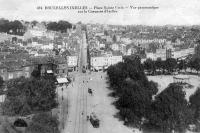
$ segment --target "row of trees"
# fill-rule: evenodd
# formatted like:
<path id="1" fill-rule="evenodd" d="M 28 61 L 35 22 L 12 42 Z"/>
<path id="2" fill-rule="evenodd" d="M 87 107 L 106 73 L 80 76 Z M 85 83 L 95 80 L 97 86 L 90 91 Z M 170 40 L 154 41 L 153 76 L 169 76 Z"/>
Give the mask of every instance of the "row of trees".
<path id="1" fill-rule="evenodd" d="M 0 75 L 0 96 L 2 94 L 4 90 L 3 85 L 4 85 L 4 81 L 2 77 Z"/>
<path id="2" fill-rule="evenodd" d="M 17 35 L 23 35 L 25 30 L 25 28 L 21 22 L 17 20 L 13 21 L 12 21 L 1 19 L 0 22 L 0 32 L 1 32 Z"/>
<path id="3" fill-rule="evenodd" d="M 51 22 L 47 24 L 47 29 L 50 30 L 54 31 L 58 31 L 62 33 L 67 32 L 67 30 L 72 28 L 72 24 L 66 21 L 60 21 L 58 22 Z"/>
<path id="4" fill-rule="evenodd" d="M 139 58 L 127 58 L 123 63 L 119 63 L 113 66 L 110 66 L 107 71 L 109 79 L 110 88 L 114 91 L 115 95 L 113 96 L 117 96 L 116 107 L 120 110 L 119 113 L 122 118 L 126 124 L 131 125 L 138 127 L 149 128 L 147 129 L 153 128 L 154 130 L 158 130 L 162 132 L 170 132 L 173 130 L 181 132 L 185 131 L 189 124 L 198 124 L 200 113 L 200 105 L 198 101 L 200 97 L 200 89 L 198 89 L 196 93 L 190 97 L 189 103 L 185 98 L 185 93 L 181 84 L 177 84 L 173 83 L 168 86 L 165 90 L 158 94 L 157 93 L 158 91 L 157 84 L 153 82 L 148 80 L 144 73 L 143 67 L 140 62 Z"/>
<path id="5" fill-rule="evenodd" d="M 173 58 L 169 58 L 164 61 L 159 58 L 155 61 L 151 60 L 153 59 L 148 58 L 143 64 L 144 69 L 150 74 L 154 74 L 161 73 L 159 74 L 171 73 L 176 71 L 180 71 L 182 70 L 186 71 L 189 67 L 191 69 L 189 70 L 194 70 L 198 73 L 200 70 L 200 58 L 198 57 L 193 57 L 195 58 L 191 58 L 189 61 L 183 60 L 177 60 Z"/>
<path id="6" fill-rule="evenodd" d="M 157 88 L 157 84 L 153 82 L 148 81 L 148 80 L 143 71 L 141 63 L 139 58 L 135 57 L 133 59 L 128 57 L 129 58 L 125 58 L 124 62 L 118 63 L 118 64 L 114 66 L 110 66 L 107 71 L 109 78 L 110 87 L 112 88 L 116 96 L 119 97 L 116 103 L 117 108 L 120 110 L 120 115 L 124 121 L 128 124 L 132 124 L 135 126 L 139 126 L 143 117 L 147 117 L 149 110 L 151 104 L 152 96 L 156 94 L 158 90 Z"/>

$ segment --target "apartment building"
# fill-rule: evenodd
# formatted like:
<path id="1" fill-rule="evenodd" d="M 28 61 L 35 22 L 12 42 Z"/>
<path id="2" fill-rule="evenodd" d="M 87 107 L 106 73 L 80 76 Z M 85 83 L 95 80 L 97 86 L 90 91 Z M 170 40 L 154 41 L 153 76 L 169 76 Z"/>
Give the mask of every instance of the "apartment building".
<path id="1" fill-rule="evenodd" d="M 94 70 L 101 70 L 106 69 L 110 66 L 116 64 L 120 62 L 122 62 L 122 56 L 114 56 L 110 55 L 112 56 L 103 56 L 91 57 L 91 62 L 90 60 L 91 64 L 91 69 Z"/>
<path id="2" fill-rule="evenodd" d="M 68 68 L 74 71 L 76 68 L 78 64 L 78 57 L 76 56 L 67 56 L 67 60 Z"/>
<path id="3" fill-rule="evenodd" d="M 5 81 L 12 79 L 19 78 L 19 77 L 24 76 L 24 77 L 29 78 L 30 77 L 32 72 L 34 68 L 34 66 L 30 64 L 20 65 L 18 64 L 20 63 L 14 62 L 11 63 L 10 61 L 9 63 L 7 62 L 4 64 L 1 64 L 0 67 L 0 75 L 3 79 Z M 8 64 L 16 65 L 12 67 L 11 66 L 7 66 L 9 65 Z M 7 64 L 6 66 L 5 64 Z"/>

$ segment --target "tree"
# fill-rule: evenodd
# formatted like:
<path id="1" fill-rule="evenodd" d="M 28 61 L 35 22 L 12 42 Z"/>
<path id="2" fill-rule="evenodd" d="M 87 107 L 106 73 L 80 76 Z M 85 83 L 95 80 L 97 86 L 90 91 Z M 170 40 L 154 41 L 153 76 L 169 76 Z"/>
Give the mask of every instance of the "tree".
<path id="1" fill-rule="evenodd" d="M 120 94 L 119 100 L 117 102 L 117 108 L 121 109 L 120 110 L 120 114 L 124 120 L 127 119 L 128 123 L 137 126 L 139 126 L 140 122 L 143 117 L 147 117 L 147 115 L 149 111 L 151 103 L 153 93 L 154 93 L 157 91 L 153 89 L 151 90 L 142 85 L 143 84 L 139 81 L 129 80 L 130 81 L 125 81 L 123 86 L 122 91 Z"/>
<path id="2" fill-rule="evenodd" d="M 107 72 L 109 79 L 110 87 L 111 87 L 118 98 L 119 99 L 115 102 L 117 107 L 120 111 L 119 113 L 122 118 L 125 122 L 126 124 L 130 124 L 136 126 L 140 126 L 140 125 L 142 118 L 147 117 L 147 115 L 149 111 L 152 99 L 152 96 L 156 94 L 158 91 L 157 86 L 158 85 L 153 82 L 149 82 L 144 72 L 143 67 L 140 61 L 140 60 L 141 59 L 136 56 L 130 56 L 124 58 L 124 62 L 121 62 L 108 68 Z"/>
<path id="3" fill-rule="evenodd" d="M 36 78 L 40 78 L 40 74 L 41 75 L 39 70 L 36 69 L 35 68 L 31 74 L 32 77 Z"/>
<path id="4" fill-rule="evenodd" d="M 71 29 L 72 28 L 72 24 L 66 21 L 61 21 L 63 20 L 59 21 L 58 23 L 56 22 L 51 22 L 47 24 L 47 28 L 48 30 L 59 31 L 63 33 L 68 31 L 67 30 L 67 29 Z"/>
<path id="5" fill-rule="evenodd" d="M 182 89 L 184 88 L 178 84 L 171 83 L 164 91 L 163 91 L 158 95 L 155 97 L 155 101 L 152 103 L 151 108 L 152 106 L 152 111 L 150 115 L 148 116 L 149 122 L 149 124 L 155 127 L 157 127 L 163 130 L 164 131 L 169 131 L 173 130 L 178 131 L 184 131 L 191 122 L 193 117 L 193 113 L 190 109 L 188 105 L 187 101 L 185 98 L 185 93 Z"/>
<path id="6" fill-rule="evenodd" d="M 52 79 L 45 79 L 41 78 L 37 79 L 33 78 L 29 79 L 22 77 L 20 78 L 19 78 L 8 81 L 6 96 L 6 99 L 3 107 L 4 107 L 5 112 L 9 115 L 26 115 L 30 114 L 34 112 L 43 111 L 48 111 L 57 106 L 56 99 L 56 91 L 55 93 L 56 87 Z"/>
<path id="7" fill-rule="evenodd" d="M 21 22 L 17 20 L 13 21 L 10 21 L 2 19 L 1 21 L 0 19 L 0 32 L 3 32 L 11 34 L 22 35 L 24 34 L 24 30 L 25 28 Z"/>
<path id="8" fill-rule="evenodd" d="M 200 69 L 200 58 L 198 57 L 197 56 L 194 60 L 193 65 L 194 69 L 197 71 L 197 75 Z"/>
<path id="9" fill-rule="evenodd" d="M 189 100 L 191 104 L 191 106 L 195 111 L 195 116 L 196 120 L 200 120 L 200 101 L 199 103 L 200 95 L 200 88 L 198 88 L 194 94 L 190 96 Z"/>
<path id="10" fill-rule="evenodd" d="M 0 75 L 0 94 L 3 92 L 4 88 L 3 89 L 4 81 L 3 79 Z"/>
<path id="11" fill-rule="evenodd" d="M 176 70 L 177 63 L 176 59 L 172 58 L 168 58 L 165 63 L 167 71 L 170 73 L 174 71 L 175 68 Z"/>
<path id="12" fill-rule="evenodd" d="M 59 133 L 59 128 L 58 130 L 59 123 L 58 119 L 56 117 L 52 117 L 50 114 L 46 113 L 39 113 L 41 114 L 37 114 L 33 116 L 32 121 L 30 124 L 30 125 L 26 130 L 27 133 Z"/>
<path id="13" fill-rule="evenodd" d="M 15 79 L 13 79 L 8 81 L 7 84 L 7 88 L 6 97 L 5 101 L 3 105 L 3 109 L 6 115 L 11 115 L 11 116 L 13 115 L 20 114 L 21 110 L 21 107 L 22 109 L 25 102 L 26 102 L 25 95 L 22 95 L 23 92 L 21 91 L 24 87 L 26 81 L 27 83 L 27 79 L 26 79 L 23 77 Z M 28 114 L 31 112 L 25 112 Z"/>
<path id="14" fill-rule="evenodd" d="M 195 52 L 194 57 L 200 57 L 200 40 L 197 41 L 198 44 L 195 49 Z"/>
<path id="15" fill-rule="evenodd" d="M 193 57 L 189 62 L 189 66 L 191 69 L 192 70 L 196 70 L 197 72 L 198 73 L 200 69 L 200 58 L 198 57 Z"/>
<path id="16" fill-rule="evenodd" d="M 157 58 L 156 62 L 155 60 L 155 64 L 156 70 L 157 68 L 160 72 L 162 68 L 162 59 L 161 58 Z"/>
<path id="17" fill-rule="evenodd" d="M 144 69 L 145 69 L 149 72 L 147 73 L 151 73 L 154 74 L 156 69 L 155 63 L 152 59 L 148 58 L 144 63 Z"/>
<path id="18" fill-rule="evenodd" d="M 180 60 L 177 66 L 179 70 L 179 71 L 184 69 L 186 72 L 187 66 L 186 61 L 184 60 Z"/>

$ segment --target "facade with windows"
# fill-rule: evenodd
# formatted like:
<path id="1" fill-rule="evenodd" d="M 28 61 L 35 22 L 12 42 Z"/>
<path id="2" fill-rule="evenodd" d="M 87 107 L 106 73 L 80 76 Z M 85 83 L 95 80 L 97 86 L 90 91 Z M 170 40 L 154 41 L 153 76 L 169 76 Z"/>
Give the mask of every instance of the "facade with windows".
<path id="1" fill-rule="evenodd" d="M 4 67 L 0 67 L 0 75 L 3 79 L 5 81 L 21 77 L 22 76 L 27 77 L 25 78 L 29 78 L 30 77 L 32 72 L 34 68 L 34 66 L 30 65 L 26 65 L 28 66 L 12 67 L 14 68 Z"/>
<path id="2" fill-rule="evenodd" d="M 68 66 L 66 62 L 59 62 L 57 66 L 57 76 L 60 77 L 66 77 L 68 74 Z"/>
<path id="3" fill-rule="evenodd" d="M 106 69 L 110 66 L 116 64 L 120 62 L 122 62 L 122 56 L 100 56 L 96 57 L 91 57 L 91 62 L 90 60 L 91 64 L 91 69 L 94 70 L 101 70 Z"/>
<path id="4" fill-rule="evenodd" d="M 78 62 L 78 57 L 76 56 L 67 56 L 67 64 L 69 69 L 75 70 L 76 66 L 77 68 Z"/>

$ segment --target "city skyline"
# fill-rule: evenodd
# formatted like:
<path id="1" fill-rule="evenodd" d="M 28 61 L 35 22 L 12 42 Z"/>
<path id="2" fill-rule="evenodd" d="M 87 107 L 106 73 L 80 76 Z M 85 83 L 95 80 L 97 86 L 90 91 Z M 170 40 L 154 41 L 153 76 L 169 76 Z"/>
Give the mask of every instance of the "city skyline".
<path id="1" fill-rule="evenodd" d="M 169 0 L 165 3 L 164 0 L 156 0 L 152 1 L 148 0 L 143 1 L 135 0 L 129 0 L 125 1 L 121 0 L 113 0 L 100 2 L 95 0 L 87 0 L 87 3 L 83 0 L 78 1 L 76 0 L 72 1 L 66 0 L 53 0 L 49 1 L 45 0 L 41 1 L 42 0 L 29 0 L 31 1 L 20 0 L 16 1 L 12 0 L 0 0 L 0 17 L 5 18 L 11 20 L 25 20 L 30 21 L 34 20 L 41 21 L 51 21 L 66 20 L 70 22 L 75 23 L 81 21 L 84 23 L 98 23 L 104 24 L 127 25 L 200 25 L 200 7 L 197 6 L 200 5 L 200 1 L 196 0 L 191 1 L 187 0 Z M 36 9 L 37 6 L 86 6 L 90 7 L 97 6 L 154 6 L 159 8 L 157 9 L 150 9 L 136 10 L 138 9 L 133 10 L 129 9 L 119 10 L 118 13 L 104 14 L 98 13 L 100 14 L 91 13 L 83 14 L 77 13 L 77 10 L 43 10 L 41 11 Z"/>

